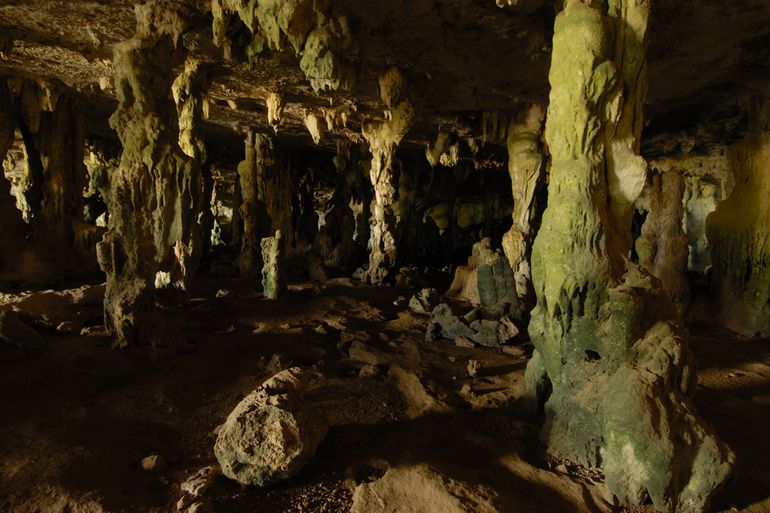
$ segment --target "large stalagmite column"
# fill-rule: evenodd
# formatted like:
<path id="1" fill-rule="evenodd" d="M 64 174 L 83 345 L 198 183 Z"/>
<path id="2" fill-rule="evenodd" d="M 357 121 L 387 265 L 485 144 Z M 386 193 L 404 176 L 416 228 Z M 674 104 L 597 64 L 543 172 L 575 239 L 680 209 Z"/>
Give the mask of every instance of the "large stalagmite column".
<path id="1" fill-rule="evenodd" d="M 733 456 L 696 414 L 690 398 L 696 379 L 687 333 L 658 281 L 627 260 L 631 247 L 631 209 L 645 181 L 645 165 L 637 153 L 642 123 L 641 108 L 646 86 L 645 48 L 649 0 L 610 0 L 608 6 L 569 0 L 556 19 L 550 75 L 551 90 L 545 135 L 552 157 L 548 205 L 532 251 L 532 276 L 537 299 L 529 330 L 536 352 L 526 371 L 529 389 L 542 394 L 552 389 L 545 406 L 546 422 L 541 436 L 551 453 L 590 466 L 602 466 L 610 491 L 624 501 L 640 505 L 649 498 L 656 507 L 666 511 L 693 512 L 704 510 L 716 487 L 731 473 Z"/>
<path id="2" fill-rule="evenodd" d="M 122 141 L 123 149 L 119 167 L 110 175 L 110 226 L 98 248 L 99 261 L 107 276 L 105 307 L 106 323 L 120 345 L 150 341 L 159 325 L 152 318 L 156 288 L 170 286 L 182 290 L 194 271 L 196 247 L 200 243 L 197 222 L 203 203 L 199 161 L 187 155 L 180 146 L 180 133 L 176 107 L 172 98 L 173 67 L 183 62 L 184 52 L 176 47 L 179 34 L 174 32 L 184 26 L 183 20 L 175 18 L 174 13 L 164 10 L 163 16 L 155 16 L 151 11 L 153 4 L 137 7 L 137 35 L 132 39 L 116 46 L 114 61 L 116 89 L 120 105 L 109 121 Z M 156 20 L 169 22 L 168 26 L 156 26 Z"/>
<path id="3" fill-rule="evenodd" d="M 406 96 L 406 80 L 397 69 L 391 68 L 379 77 L 380 93 L 382 100 L 390 110 L 390 118 L 384 121 L 364 124 L 362 130 L 372 155 L 370 174 L 375 196 L 371 221 L 370 250 L 370 260 L 366 278 L 373 284 L 383 284 L 390 278 L 397 264 L 398 254 L 397 242 L 399 238 L 399 217 L 397 211 L 398 192 L 394 161 L 397 146 L 409 130 L 414 116 L 414 108 Z"/>
<path id="4" fill-rule="evenodd" d="M 708 216 L 706 229 L 712 260 L 712 289 L 716 299 L 717 317 L 729 328 L 746 335 L 761 334 L 765 336 L 770 335 L 770 200 L 770 102 L 763 100 L 753 105 L 750 114 L 750 128 L 745 138 L 731 149 L 730 158 L 735 176 L 735 187 L 729 197 L 718 205 L 715 211 Z"/>
<path id="5" fill-rule="evenodd" d="M 543 106 L 533 105 L 525 112 L 523 120 L 514 120 L 508 128 L 507 143 L 509 158 L 508 168 L 511 181 L 514 205 L 512 215 L 513 223 L 511 229 L 503 236 L 502 247 L 514 273 L 518 298 L 526 300 L 532 295 L 531 276 L 529 259 L 532 240 L 531 227 L 534 194 L 539 182 L 544 166 L 544 160 L 540 142 L 544 115 Z"/>

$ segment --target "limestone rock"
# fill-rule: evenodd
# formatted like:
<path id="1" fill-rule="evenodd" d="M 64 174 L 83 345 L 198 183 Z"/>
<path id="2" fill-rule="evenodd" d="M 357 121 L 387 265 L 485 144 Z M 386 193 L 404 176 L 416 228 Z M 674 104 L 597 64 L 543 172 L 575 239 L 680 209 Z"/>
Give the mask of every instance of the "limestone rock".
<path id="1" fill-rule="evenodd" d="M 502 303 L 518 305 L 518 299 L 514 277 L 509 262 L 500 251 L 491 249 L 491 239 L 486 238 L 474 245 L 471 257 L 469 257 L 467 266 L 460 266 L 456 271 L 453 282 L 446 295 L 452 297 L 466 301 L 475 306 L 489 306 Z"/>
<path id="2" fill-rule="evenodd" d="M 447 477 L 435 469 L 423 464 L 416 465 L 391 467 L 383 477 L 373 482 L 358 485 L 354 492 L 351 513 L 497 513 L 503 511 L 497 506 L 498 499 L 494 492 L 482 486 L 472 486 Z"/>
<path id="3" fill-rule="evenodd" d="M 437 290 L 432 288 L 427 288 L 421 290 L 410 298 L 409 303 L 409 307 L 413 312 L 421 314 L 429 314 L 437 304 L 439 299 Z"/>
<path id="4" fill-rule="evenodd" d="M 280 230 L 277 230 L 274 237 L 263 238 L 261 242 L 262 257 L 263 261 L 262 274 L 262 283 L 264 296 L 269 299 L 278 299 L 286 289 L 284 265 L 284 244 Z"/>
<path id="5" fill-rule="evenodd" d="M 312 458 L 318 445 L 326 435 L 329 426 L 324 419 L 313 414 L 304 405 L 313 389 L 323 386 L 325 379 L 319 374 L 294 368 L 278 373 L 245 398 L 229 415 L 218 436 L 214 449 L 225 476 L 244 484 L 265 486 L 293 476 Z"/>

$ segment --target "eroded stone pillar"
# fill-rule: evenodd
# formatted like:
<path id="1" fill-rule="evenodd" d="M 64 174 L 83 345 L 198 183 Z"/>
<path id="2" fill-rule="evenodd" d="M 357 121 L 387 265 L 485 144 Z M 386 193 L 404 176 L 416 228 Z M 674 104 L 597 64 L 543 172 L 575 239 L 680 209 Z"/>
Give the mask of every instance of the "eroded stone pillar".
<path id="1" fill-rule="evenodd" d="M 388 281 L 396 267 L 398 259 L 399 220 L 397 209 L 398 187 L 394 164 L 395 154 L 398 145 L 410 128 L 414 115 L 414 108 L 406 96 L 406 80 L 397 69 L 391 68 L 379 77 L 380 93 L 383 101 L 390 110 L 390 118 L 383 121 L 363 124 L 362 131 L 372 155 L 370 177 L 374 190 L 374 202 L 371 220 L 370 249 L 370 260 L 366 278 L 371 284 L 383 284 Z"/>
<path id="2" fill-rule="evenodd" d="M 511 181 L 513 199 L 512 228 L 503 236 L 502 247 L 514 273 L 517 294 L 520 300 L 528 303 L 532 296 L 531 274 L 529 261 L 532 239 L 531 226 L 534 195 L 544 168 L 544 159 L 540 142 L 545 112 L 541 105 L 532 105 L 524 114 L 522 119 L 514 120 L 508 128 L 507 143 L 509 158 L 508 168 Z"/>
<path id="3" fill-rule="evenodd" d="M 688 264 L 689 242 L 682 225 L 684 214 L 683 196 L 685 189 L 685 181 L 683 175 L 674 171 L 661 174 L 653 174 L 639 202 L 641 208 L 647 211 L 647 217 L 641 229 L 641 234 L 635 243 L 640 266 L 658 278 L 664 290 L 668 292 L 680 315 L 684 313 L 689 304 L 690 292 L 686 273 Z"/>
<path id="4" fill-rule="evenodd" d="M 729 197 L 718 205 L 716 209 L 707 219 L 706 231 L 711 252 L 712 270 L 712 292 L 716 300 L 716 316 L 728 327 L 744 335 L 770 334 L 770 201 L 770 131 L 768 121 L 770 117 L 770 102 L 764 99 L 754 105 L 750 114 L 751 127 L 744 139 L 732 147 L 730 157 L 735 177 L 735 187 Z"/>
<path id="5" fill-rule="evenodd" d="M 261 253 L 263 262 L 262 273 L 262 281 L 263 293 L 265 298 L 274 300 L 279 298 L 284 292 L 286 288 L 284 263 L 285 253 L 284 241 L 281 230 L 276 230 L 274 237 L 266 237 L 261 240 Z"/>
<path id="6" fill-rule="evenodd" d="M 174 67 L 184 62 L 185 52 L 177 46 L 179 29 L 185 25 L 172 11 L 164 10 L 163 16 L 153 14 L 154 3 L 137 7 L 137 32 L 134 38 L 116 46 L 114 61 L 118 108 L 109 121 L 122 141 L 123 149 L 119 166 L 110 176 L 109 229 L 97 249 L 100 264 L 107 275 L 105 306 L 106 325 L 120 345 L 150 342 L 161 325 L 153 315 L 156 288 L 184 289 L 195 268 L 196 245 L 201 243 L 197 222 L 203 202 L 200 162 L 186 154 L 180 146 L 180 125 L 175 104 L 171 97 Z"/>
<path id="7" fill-rule="evenodd" d="M 243 227 L 243 231 L 241 235 L 241 252 L 239 260 L 239 267 L 242 277 L 256 277 L 260 275 L 262 265 L 261 258 L 260 241 L 272 233 L 272 222 L 270 218 L 265 200 L 266 194 L 266 175 L 273 172 L 276 165 L 272 140 L 265 135 L 249 131 L 246 138 L 245 155 L 245 160 L 238 165 L 238 173 L 242 202 L 239 209 Z"/>
<path id="8" fill-rule="evenodd" d="M 734 456 L 697 415 L 691 400 L 695 382 L 694 359 L 688 347 L 688 334 L 658 281 L 627 259 L 631 248 L 631 216 L 629 210 L 641 191 L 638 182 L 645 183 L 644 164 L 637 152 L 642 123 L 641 109 L 646 83 L 645 49 L 649 1 L 609 0 L 607 8 L 575 0 L 567 0 L 555 23 L 550 81 L 551 89 L 545 136 L 552 156 L 548 206 L 532 250 L 532 275 L 537 301 L 528 330 L 536 351 L 526 370 L 529 389 L 541 395 L 552 389 L 545 406 L 546 421 L 541 436 L 552 454 L 604 470 L 609 490 L 625 503 L 642 504 L 649 498 L 656 508 L 666 511 L 693 512 L 705 510 L 715 489 L 731 474 Z"/>

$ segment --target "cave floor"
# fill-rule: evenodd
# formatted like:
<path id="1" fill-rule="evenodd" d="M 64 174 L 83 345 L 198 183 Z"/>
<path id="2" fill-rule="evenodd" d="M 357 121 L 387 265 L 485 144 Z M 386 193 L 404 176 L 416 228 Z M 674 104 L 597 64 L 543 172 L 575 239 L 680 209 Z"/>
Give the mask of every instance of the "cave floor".
<path id="1" fill-rule="evenodd" d="M 456 495 L 492 497 L 501 512 L 595 512 L 626 511 L 610 505 L 600 473 L 547 458 L 537 440 L 538 422 L 524 415 L 524 371 L 531 349 L 525 345 L 507 353 L 498 349 L 457 347 L 452 341 L 424 342 L 425 318 L 393 303 L 404 291 L 366 286 L 346 279 L 332 280 L 315 291 L 310 285 L 293 284 L 286 298 L 271 303 L 250 292 L 254 285 L 240 280 L 201 277 L 187 305 L 164 309 L 169 341 L 150 353 L 110 349 L 110 339 L 97 327 L 85 336 L 41 330 L 49 347 L 38 355 L 0 347 L 0 512 L 175 512 L 181 483 L 199 468 L 216 463 L 213 453 L 216 429 L 240 400 L 281 367 L 315 365 L 333 375 L 354 377 L 366 363 L 375 364 L 381 375 L 367 378 L 399 390 L 399 398 L 386 406 L 393 413 L 390 421 L 333 427 L 311 463 L 295 478 L 268 489 L 244 488 L 220 476 L 206 493 L 217 512 L 343 512 L 351 507 L 355 484 L 377 481 L 387 469 L 431 468 Z M 698 408 L 738 454 L 738 476 L 718 500 L 714 511 L 770 512 L 770 339 L 741 339 L 728 331 L 705 323 L 690 325 L 699 366 Z M 403 492 L 381 511 L 440 511 L 435 491 L 395 480 Z M 139 461 L 155 453 L 166 463 L 155 470 L 143 470 Z M 473 379 L 467 373 L 468 359 L 481 361 L 483 371 Z M 338 347 L 341 339 L 353 342 L 349 349 Z M 99 319 L 98 308 L 85 317 Z"/>

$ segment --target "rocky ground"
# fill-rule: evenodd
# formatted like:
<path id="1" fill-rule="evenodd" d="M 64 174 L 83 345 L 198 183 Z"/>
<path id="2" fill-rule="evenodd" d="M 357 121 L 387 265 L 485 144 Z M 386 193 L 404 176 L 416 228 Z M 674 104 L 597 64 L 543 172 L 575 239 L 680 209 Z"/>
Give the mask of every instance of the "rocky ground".
<path id="1" fill-rule="evenodd" d="M 266 302 L 244 281 L 202 278 L 187 305 L 166 308 L 168 344 L 149 353 L 114 350 L 100 323 L 99 288 L 88 287 L 70 294 L 3 295 L 0 310 L 20 310 L 16 317 L 37 329 L 48 347 L 35 351 L 0 345 L 0 510 L 20 513 L 171 512 L 182 506 L 186 511 L 247 512 L 598 512 L 625 511 L 610 502 L 600 472 L 547 458 L 537 439 L 539 420 L 528 417 L 524 391 L 524 370 L 531 348 L 520 338 L 504 348 L 462 347 L 449 340 L 425 341 L 428 317 L 393 304 L 404 291 L 366 286 L 343 278 L 322 285 L 292 284 L 287 298 Z M 312 368 L 329 376 L 364 384 L 373 401 L 334 401 L 354 423 L 332 426 L 312 461 L 294 479 L 266 488 L 243 487 L 216 473 L 204 474 L 199 490 L 189 478 L 204 467 L 217 465 L 213 449 L 219 427 L 237 403 L 276 372 L 294 366 Z M 714 511 L 770 512 L 770 339 L 743 339 L 713 325 L 690 325 L 700 370 L 697 406 L 738 454 L 738 475 L 720 497 Z"/>

